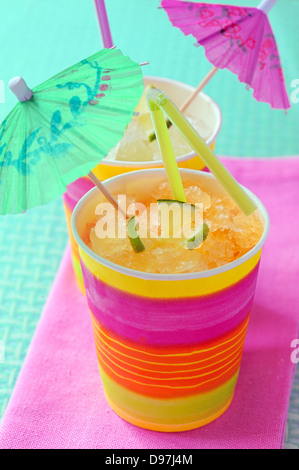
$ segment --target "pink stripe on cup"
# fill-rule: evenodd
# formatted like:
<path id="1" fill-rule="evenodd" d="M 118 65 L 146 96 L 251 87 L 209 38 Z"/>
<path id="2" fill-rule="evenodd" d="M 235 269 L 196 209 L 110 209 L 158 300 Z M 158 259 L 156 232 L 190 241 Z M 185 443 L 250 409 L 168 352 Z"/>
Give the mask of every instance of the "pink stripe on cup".
<path id="1" fill-rule="evenodd" d="M 126 339 L 150 345 L 193 344 L 216 338 L 228 332 L 239 324 L 251 310 L 253 301 L 258 271 L 258 265 L 244 278 L 232 286 L 216 293 L 207 296 L 178 299 L 167 298 L 163 299 L 152 298 L 134 295 L 110 286 L 97 278 L 81 262 L 89 307 L 100 324 Z"/>

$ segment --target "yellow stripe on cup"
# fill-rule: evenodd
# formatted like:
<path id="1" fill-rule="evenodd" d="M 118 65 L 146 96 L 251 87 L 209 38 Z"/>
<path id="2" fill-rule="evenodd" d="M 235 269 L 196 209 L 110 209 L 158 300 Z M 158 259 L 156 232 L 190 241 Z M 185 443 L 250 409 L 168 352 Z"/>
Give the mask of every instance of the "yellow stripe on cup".
<path id="1" fill-rule="evenodd" d="M 232 400 L 235 386 L 239 371 L 227 382 L 214 390 L 204 393 L 189 396 L 185 398 L 165 399 L 157 399 L 141 395 L 133 392 L 123 387 L 115 382 L 100 368 L 101 375 L 107 400 L 114 411 L 125 420 L 137 426 L 158 431 L 167 432 L 176 432 L 189 430 L 203 426 L 214 420 L 222 414 L 228 407 Z M 149 422 L 148 415 L 148 410 L 151 410 L 151 422 Z"/>
<path id="2" fill-rule="evenodd" d="M 85 294 L 85 289 L 82 271 L 79 258 L 75 255 L 72 252 L 72 261 L 75 274 L 76 278 L 77 284 L 82 293 Z"/>
<path id="3" fill-rule="evenodd" d="M 134 277 L 134 271 L 131 276 L 110 268 L 92 258 L 79 246 L 79 252 L 81 260 L 87 268 L 93 275 L 109 285 L 118 289 L 132 294 L 154 298 L 181 298 L 198 296 L 212 294 L 228 287 L 238 282 L 251 272 L 258 263 L 261 256 L 261 249 L 253 256 L 234 268 L 215 275 L 211 275 L 195 279 L 177 280 L 152 280 Z"/>
<path id="4" fill-rule="evenodd" d="M 115 161 L 115 162 L 106 160 L 108 162 L 100 163 L 92 170 L 99 180 L 105 180 L 110 178 L 124 173 L 128 173 L 132 171 L 136 171 L 141 170 L 148 168 L 152 169 L 155 168 L 163 168 L 163 162 L 155 164 L 147 165 L 145 161 L 145 163 L 136 164 L 122 165 L 120 161 Z M 177 163 L 179 168 L 184 168 L 198 170 L 202 170 L 206 167 L 205 163 L 201 160 L 199 156 L 192 152 L 188 158 L 180 159 L 182 158 L 177 158 Z M 215 147 L 215 141 L 209 146 L 213 150 Z"/>

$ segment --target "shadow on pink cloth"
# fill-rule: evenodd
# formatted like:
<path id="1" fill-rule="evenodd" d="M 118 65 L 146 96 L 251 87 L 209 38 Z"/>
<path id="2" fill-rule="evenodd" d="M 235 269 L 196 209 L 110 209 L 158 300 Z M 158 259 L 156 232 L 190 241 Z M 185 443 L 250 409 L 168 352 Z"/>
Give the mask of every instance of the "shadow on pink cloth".
<path id="1" fill-rule="evenodd" d="M 227 158 L 222 160 L 236 178 L 260 197 L 269 211 L 271 224 L 270 233 L 263 252 L 254 304 L 248 330 L 239 378 L 233 402 L 225 414 L 206 427 L 183 433 L 160 433 L 140 429 L 120 419 L 110 408 L 105 399 L 98 368 L 89 313 L 84 298 L 77 289 L 72 269 L 69 249 L 67 249 L 7 409 L 2 421 L 0 431 L 0 448 L 58 448 L 153 449 L 242 448 L 282 448 L 290 394 L 295 366 L 290 360 L 292 340 L 299 337 L 299 292 L 298 288 L 299 270 L 299 245 L 298 241 L 299 225 L 298 209 L 299 201 L 299 157 L 260 160 Z"/>

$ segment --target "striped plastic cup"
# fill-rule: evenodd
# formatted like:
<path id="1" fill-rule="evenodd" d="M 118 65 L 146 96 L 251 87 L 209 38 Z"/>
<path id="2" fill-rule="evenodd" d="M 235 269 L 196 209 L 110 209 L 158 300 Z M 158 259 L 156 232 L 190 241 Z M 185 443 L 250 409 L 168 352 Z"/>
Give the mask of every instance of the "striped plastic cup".
<path id="1" fill-rule="evenodd" d="M 83 284 L 82 273 L 79 260 L 78 248 L 71 231 L 71 218 L 73 209 L 81 197 L 94 186 L 89 177 L 83 177 L 69 185 L 63 197 L 64 206 L 69 235 L 72 249 L 72 259 L 78 285 L 82 288 Z M 215 143 L 222 124 L 222 118 L 219 106 L 206 94 L 200 93 L 188 109 L 188 114 L 192 117 L 196 118 L 199 114 L 205 118 L 205 123 L 213 130 L 207 142 L 213 150 L 215 147 Z M 100 180 L 105 180 L 114 176 L 125 173 L 142 169 L 147 169 L 163 167 L 163 161 L 139 162 L 134 162 L 114 161 L 104 160 L 92 170 Z M 183 83 L 169 79 L 157 77 L 148 76 L 144 78 L 144 85 L 152 84 L 165 91 L 172 100 L 179 106 L 185 101 L 195 88 Z M 205 166 L 202 160 L 193 152 L 177 157 L 178 167 L 185 168 L 202 170 Z"/>
<path id="2" fill-rule="evenodd" d="M 73 233 L 78 244 L 88 304 L 91 316 L 99 365 L 106 397 L 113 410 L 122 418 L 140 427 L 153 430 L 170 432 L 188 430 L 202 426 L 216 419 L 227 409 L 232 400 L 240 366 L 244 342 L 255 290 L 261 251 L 269 230 L 269 220 L 265 208 L 255 195 L 246 190 L 257 206 L 264 225 L 264 232 L 258 244 L 249 252 L 237 260 L 222 267 L 203 272 L 166 275 L 135 271 L 115 264 L 94 253 L 83 241 L 86 237 L 86 227 L 101 197 L 94 188 L 80 200 L 73 213 L 72 222 Z M 140 171 L 112 178 L 106 182 L 107 188 L 120 194 L 130 194 L 132 189 L 144 195 L 144 187 L 148 192 L 166 175 L 162 169 Z M 220 188 L 217 182 L 210 173 L 181 169 L 182 174 L 194 179 L 201 187 Z"/>

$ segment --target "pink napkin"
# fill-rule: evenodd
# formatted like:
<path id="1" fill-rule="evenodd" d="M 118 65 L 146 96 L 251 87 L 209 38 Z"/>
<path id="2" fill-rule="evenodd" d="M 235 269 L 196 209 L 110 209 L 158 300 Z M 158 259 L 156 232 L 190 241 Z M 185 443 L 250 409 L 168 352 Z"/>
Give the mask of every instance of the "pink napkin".
<path id="1" fill-rule="evenodd" d="M 270 234 L 265 246 L 262 258 L 257 289 L 238 382 L 234 399 L 228 411 L 219 419 L 203 428 L 183 433 L 160 433 L 140 429 L 122 420 L 110 408 L 105 399 L 98 368 L 89 313 L 84 298 L 77 289 L 72 269 L 69 249 L 67 249 L 7 409 L 2 421 L 0 431 L 0 448 L 56 448 L 153 449 L 242 448 L 282 448 L 290 394 L 295 366 L 291 361 L 291 340 L 298 338 L 299 312 L 299 245 L 298 241 L 299 225 L 298 209 L 299 199 L 299 157 L 260 160 L 225 158 L 224 162 L 237 179 L 258 195 L 268 209 L 271 222 Z"/>

